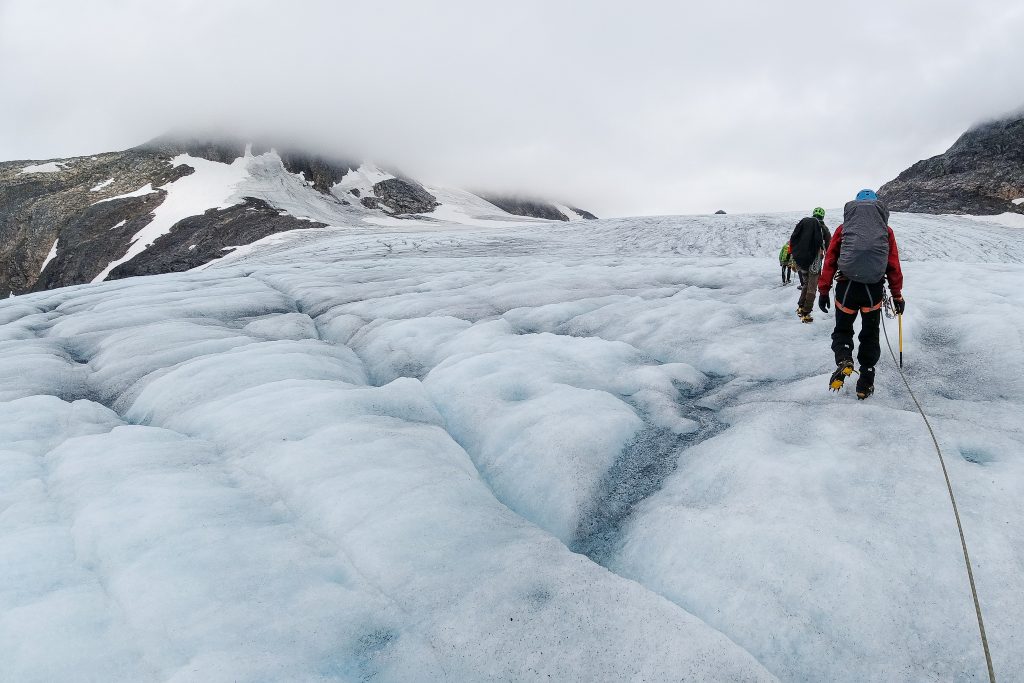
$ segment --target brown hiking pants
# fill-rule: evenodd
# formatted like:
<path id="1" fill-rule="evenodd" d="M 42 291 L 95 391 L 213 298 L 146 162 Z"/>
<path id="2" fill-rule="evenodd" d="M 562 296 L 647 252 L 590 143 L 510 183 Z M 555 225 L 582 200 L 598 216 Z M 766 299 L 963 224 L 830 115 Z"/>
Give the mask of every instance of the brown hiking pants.
<path id="1" fill-rule="evenodd" d="M 820 269 L 812 267 L 810 270 L 800 270 L 799 273 L 802 286 L 798 302 L 798 306 L 804 311 L 809 312 L 813 310 L 819 277 Z"/>

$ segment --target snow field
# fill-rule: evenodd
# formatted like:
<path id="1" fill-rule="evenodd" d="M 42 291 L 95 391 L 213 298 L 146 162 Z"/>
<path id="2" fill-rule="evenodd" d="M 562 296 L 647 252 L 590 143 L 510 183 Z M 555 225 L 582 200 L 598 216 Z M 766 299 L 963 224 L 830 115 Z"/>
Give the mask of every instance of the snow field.
<path id="1" fill-rule="evenodd" d="M 375 234 L 322 230 L 279 238 L 195 272 L 55 290 L 0 303 L 0 552 L 13 578 L 1 590 L 0 653 L 12 680 L 48 680 L 83 671 L 103 680 L 505 680 L 547 676 L 564 680 L 980 680 L 985 672 L 956 532 L 931 442 L 890 361 L 880 361 L 876 395 L 864 403 L 826 392 L 831 314 L 802 326 L 794 315 L 796 287 L 780 288 L 774 256 L 791 229 L 789 217 L 654 218 L 473 230 L 457 227 Z M 906 263 L 905 367 L 936 426 L 960 503 L 998 673 L 1010 681 L 1022 661 L 1024 433 L 1020 378 L 1007 370 L 1024 349 L 1020 258 L 998 225 L 898 215 L 892 220 Z"/>
<path id="2" fill-rule="evenodd" d="M 549 223 L 546 220 L 529 217 L 515 216 L 504 211 L 487 201 L 471 193 L 459 189 L 428 186 L 426 190 L 435 197 L 439 205 L 427 214 L 420 214 L 419 218 L 423 220 L 438 221 L 444 223 L 493 228 L 501 226 L 507 227 L 532 223 Z M 368 222 L 381 225 L 399 226 L 403 224 L 393 219 L 381 217 L 364 219 Z"/>

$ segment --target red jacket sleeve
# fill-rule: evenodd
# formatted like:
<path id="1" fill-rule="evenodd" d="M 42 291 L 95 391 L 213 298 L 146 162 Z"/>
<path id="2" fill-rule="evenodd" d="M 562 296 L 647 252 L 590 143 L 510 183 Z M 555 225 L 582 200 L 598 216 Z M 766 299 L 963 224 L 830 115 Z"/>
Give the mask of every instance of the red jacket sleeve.
<path id="1" fill-rule="evenodd" d="M 836 273 L 841 246 L 843 226 L 839 225 L 832 237 L 826 252 L 818 282 L 818 290 L 820 294 L 828 294 L 831 288 L 834 277 Z M 891 229 L 890 231 L 890 241 L 892 244 Z M 892 257 L 892 251 L 890 248 L 890 260 Z"/>
<path id="2" fill-rule="evenodd" d="M 886 275 L 891 293 L 894 298 L 901 298 L 902 294 L 903 276 L 896 241 L 891 227 L 888 228 L 889 246 L 889 254 L 887 266 Z"/>

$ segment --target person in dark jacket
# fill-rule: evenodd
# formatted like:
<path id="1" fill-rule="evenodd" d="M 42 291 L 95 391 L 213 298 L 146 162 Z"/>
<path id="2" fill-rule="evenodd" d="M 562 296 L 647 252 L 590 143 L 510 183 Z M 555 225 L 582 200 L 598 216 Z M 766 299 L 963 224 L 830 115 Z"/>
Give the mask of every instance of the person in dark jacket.
<path id="1" fill-rule="evenodd" d="M 797 309 L 797 313 L 803 323 L 813 322 L 812 312 L 815 292 L 817 288 L 822 259 L 831 241 L 831 234 L 824 222 L 825 212 L 823 208 L 817 206 L 813 211 L 811 217 L 805 217 L 798 222 L 790 238 L 789 244 L 792 258 L 798 270 L 801 286 Z"/>
<path id="2" fill-rule="evenodd" d="M 856 390 L 859 399 L 865 399 L 874 392 L 875 366 L 880 357 L 879 326 L 885 294 L 884 284 L 887 279 L 895 310 L 902 315 L 906 305 L 902 295 L 903 278 L 897 246 L 892 228 L 888 226 L 888 210 L 872 190 L 862 190 L 854 201 L 848 203 L 844 211 L 844 223 L 837 228 L 826 254 L 818 286 L 820 309 L 825 313 L 829 310 L 832 281 L 836 279 L 835 310 L 836 322 L 831 344 L 837 367 L 830 380 L 830 389 L 837 391 L 843 386 L 843 380 L 853 373 L 854 323 L 859 313 L 861 317 L 858 356 L 860 367 Z M 878 230 L 877 238 L 867 231 L 857 234 L 855 240 L 849 239 L 862 224 L 854 225 L 853 220 L 863 221 L 863 215 L 875 221 L 877 226 L 868 226 L 868 230 Z M 850 272 L 845 274 L 841 268 L 847 268 Z M 844 246 L 844 237 L 849 244 Z"/>

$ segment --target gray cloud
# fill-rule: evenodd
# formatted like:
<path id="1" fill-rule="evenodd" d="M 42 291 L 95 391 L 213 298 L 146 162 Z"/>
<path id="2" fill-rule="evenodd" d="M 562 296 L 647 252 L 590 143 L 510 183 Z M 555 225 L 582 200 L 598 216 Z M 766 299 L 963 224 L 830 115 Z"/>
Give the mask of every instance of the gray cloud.
<path id="1" fill-rule="evenodd" d="M 128 147 L 172 128 L 222 127 L 244 134 L 266 131 L 297 136 L 336 153 L 363 155 L 398 165 L 424 180 L 480 188 L 510 188 L 568 199 L 603 215 L 796 209 L 839 205 L 861 186 L 877 186 L 914 161 L 943 151 L 967 125 L 1024 105 L 1024 8 L 1015 0 L 860 2 L 582 2 L 290 2 L 165 0 L 161 2 L 0 0 L 0 158 L 46 158 Z"/>

